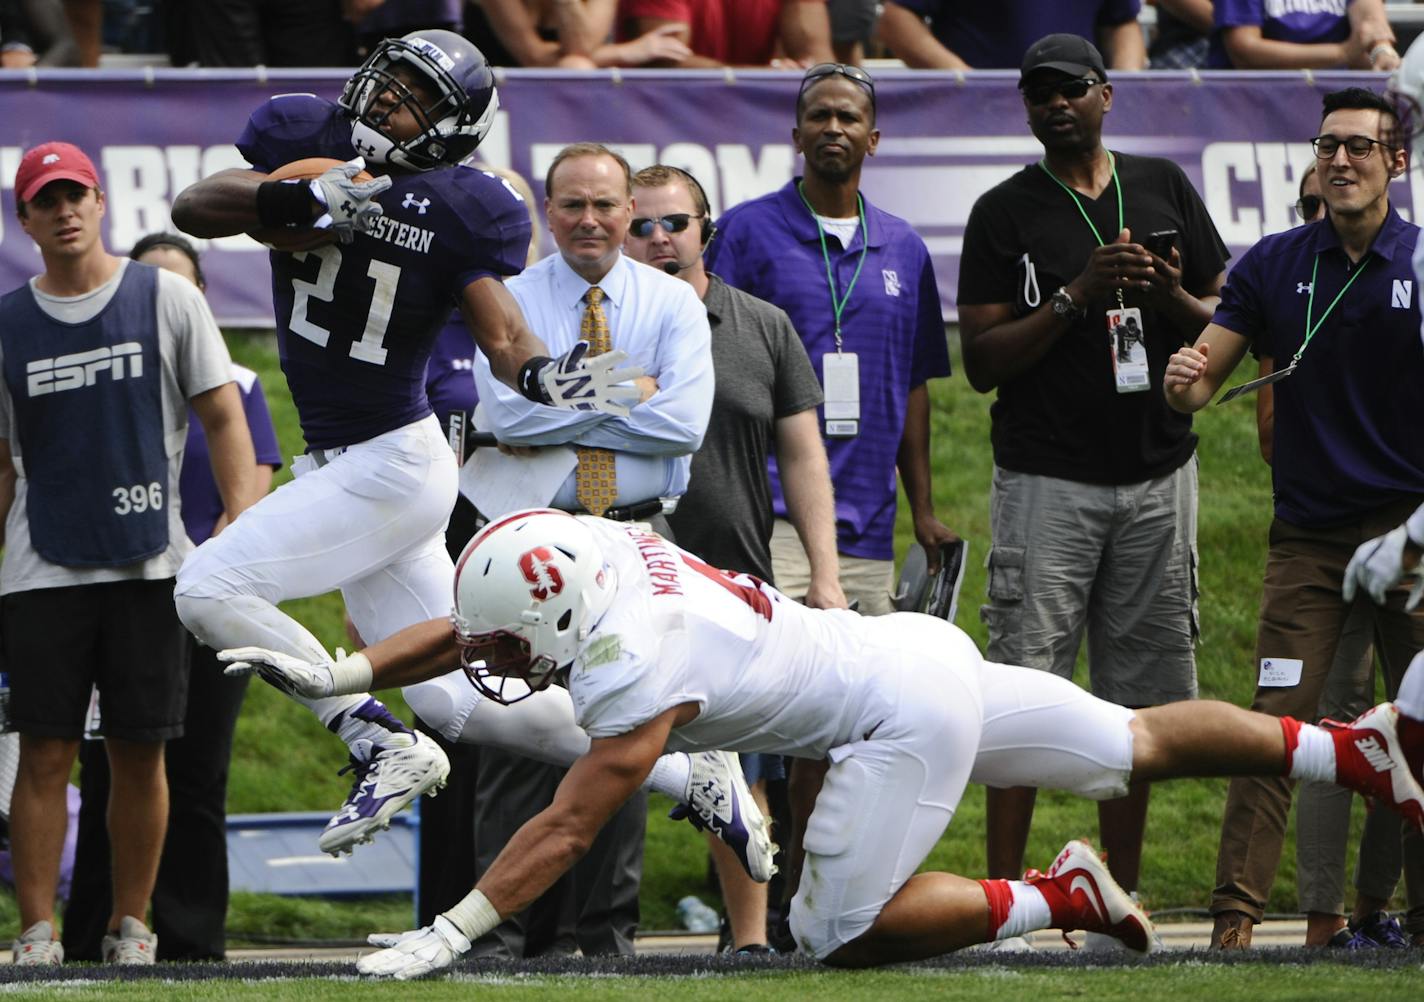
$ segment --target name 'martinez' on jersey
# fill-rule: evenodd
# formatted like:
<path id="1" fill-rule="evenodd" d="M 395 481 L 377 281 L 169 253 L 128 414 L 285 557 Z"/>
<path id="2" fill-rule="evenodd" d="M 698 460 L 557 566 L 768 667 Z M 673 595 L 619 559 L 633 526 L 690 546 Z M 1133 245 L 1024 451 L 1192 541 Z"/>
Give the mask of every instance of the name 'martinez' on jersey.
<path id="1" fill-rule="evenodd" d="M 99 373 L 108 370 L 113 380 L 128 378 L 141 378 L 143 374 L 142 345 L 137 342 L 124 342 L 111 347 L 105 346 L 82 352 L 30 361 L 26 367 L 28 396 L 32 397 L 92 386 L 96 383 Z M 125 358 L 128 362 L 126 373 Z"/>

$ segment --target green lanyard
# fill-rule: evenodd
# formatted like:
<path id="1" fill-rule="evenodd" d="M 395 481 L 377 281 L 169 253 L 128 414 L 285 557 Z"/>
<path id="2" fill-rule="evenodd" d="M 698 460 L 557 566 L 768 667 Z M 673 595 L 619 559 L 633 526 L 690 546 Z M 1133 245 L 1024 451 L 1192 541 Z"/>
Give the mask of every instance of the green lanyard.
<path id="1" fill-rule="evenodd" d="M 1097 228 L 1087 213 L 1076 192 L 1057 178 L 1047 166 L 1045 160 L 1040 160 L 1038 166 L 1066 192 L 1073 201 L 1100 246 L 1106 245 Z M 1124 216 L 1122 191 L 1115 167 L 1115 158 L 1111 151 L 1106 151 L 1109 159 L 1112 180 L 1116 191 L 1118 214 L 1118 234 L 1124 229 Z M 1123 307 L 1123 298 L 1122 291 L 1119 287 L 1116 291 L 1119 309 Z"/>
<path id="2" fill-rule="evenodd" d="M 1307 310 L 1304 329 L 1305 333 L 1303 343 L 1293 356 L 1291 363 L 1292 368 L 1298 363 L 1310 341 L 1349 288 L 1369 264 L 1372 258 L 1366 258 L 1325 310 L 1317 321 L 1312 325 L 1310 320 L 1313 309 L 1313 301 L 1320 253 L 1317 253 L 1312 270 L 1312 277 L 1307 304 Z"/>
<path id="3" fill-rule="evenodd" d="M 826 269 L 834 320 L 834 337 L 837 354 L 841 353 L 842 347 L 841 324 L 841 316 L 854 288 L 860 274 L 868 248 L 868 234 L 863 199 L 857 191 L 858 215 L 863 244 L 855 271 L 844 295 L 839 297 L 833 268 L 827 245 L 825 232 L 821 225 L 820 220 L 804 194 L 802 183 L 798 182 L 797 187 L 798 194 L 816 223 Z"/>

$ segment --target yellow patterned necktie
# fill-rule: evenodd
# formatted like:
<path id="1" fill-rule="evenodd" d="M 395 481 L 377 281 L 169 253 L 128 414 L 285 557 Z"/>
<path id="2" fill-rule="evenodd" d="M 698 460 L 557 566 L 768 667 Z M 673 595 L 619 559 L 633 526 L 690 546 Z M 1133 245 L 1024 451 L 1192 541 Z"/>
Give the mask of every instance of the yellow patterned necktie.
<path id="1" fill-rule="evenodd" d="M 601 516 L 616 502 L 618 493 L 614 452 L 603 448 L 579 446 L 577 450 L 576 497 L 579 504 L 590 513 Z M 580 336 L 590 344 L 588 356 L 597 355 L 611 350 L 611 340 L 606 316 L 601 305 L 604 293 L 600 287 L 589 287 L 584 297 L 587 305 L 582 318 Z"/>

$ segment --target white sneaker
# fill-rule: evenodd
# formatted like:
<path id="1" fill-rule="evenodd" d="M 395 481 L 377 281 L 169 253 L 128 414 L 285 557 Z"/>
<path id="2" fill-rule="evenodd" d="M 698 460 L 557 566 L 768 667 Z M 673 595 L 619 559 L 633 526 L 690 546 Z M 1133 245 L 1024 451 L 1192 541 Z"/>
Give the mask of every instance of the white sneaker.
<path id="1" fill-rule="evenodd" d="M 1128 955 L 1129 951 L 1121 941 L 1110 935 L 1091 931 L 1084 934 L 1084 939 L 1080 947 L 1083 952 L 1092 952 L 1109 955 L 1114 954 Z"/>
<path id="2" fill-rule="evenodd" d="M 983 944 L 980 948 L 985 952 L 1002 953 L 1012 953 L 1035 952 L 1035 948 L 1025 936 L 1014 936 L 1002 940 L 998 940 Z"/>
<path id="3" fill-rule="evenodd" d="M 149 966 L 155 964 L 157 938 L 141 921 L 131 916 L 122 917 L 118 934 L 108 933 L 102 938 L 101 953 L 103 961 L 108 964 Z"/>
<path id="4" fill-rule="evenodd" d="M 737 754 L 723 751 L 690 754 L 691 769 L 685 803 L 675 807 L 669 816 L 675 819 L 685 818 L 700 830 L 710 830 L 732 850 L 753 880 L 765 884 L 777 870 L 772 860 L 778 847 L 771 841 L 769 824 L 750 793 Z"/>
<path id="5" fill-rule="evenodd" d="M 355 845 L 372 842 L 375 831 L 388 829 L 393 816 L 423 794 L 432 795 L 446 783 L 450 768 L 446 754 L 431 738 L 419 732 L 393 732 L 379 745 L 362 740 L 355 743 L 350 763 L 343 771 L 354 770 L 355 778 L 352 788 L 341 808 L 328 823 L 319 840 L 319 849 L 334 856 L 344 852 L 350 853 Z"/>
<path id="6" fill-rule="evenodd" d="M 50 921 L 43 920 L 35 923 L 23 932 L 12 944 L 12 961 L 17 966 L 35 966 L 58 965 L 63 962 L 64 953 L 62 945 L 54 936 L 53 926 Z"/>

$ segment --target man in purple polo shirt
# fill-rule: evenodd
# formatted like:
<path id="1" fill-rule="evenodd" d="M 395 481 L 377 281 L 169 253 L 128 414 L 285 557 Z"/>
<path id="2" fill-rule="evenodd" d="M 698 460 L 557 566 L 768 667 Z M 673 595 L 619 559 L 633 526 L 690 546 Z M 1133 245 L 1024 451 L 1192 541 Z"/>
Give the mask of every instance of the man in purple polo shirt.
<path id="1" fill-rule="evenodd" d="M 1146 67 L 1145 39 L 1137 19 L 1141 6 L 1140 0 L 1058 0 L 1050 5 L 1037 0 L 1009 0 L 993 4 L 972 4 L 939 0 L 886 0 L 879 28 L 887 47 L 910 67 L 965 70 L 975 68 L 1011 68 L 1018 65 L 1031 44 L 1047 33 L 1068 33 L 1095 39 L 1113 70 L 1139 70 Z"/>
<path id="2" fill-rule="evenodd" d="M 707 251 L 706 265 L 731 285 L 778 306 L 789 315 L 821 377 L 826 399 L 821 414 L 835 493 L 840 579 L 845 596 L 867 615 L 890 613 L 897 469 L 910 502 L 917 540 L 927 549 L 931 570 L 938 569 L 938 545 L 959 538 L 935 517 L 930 480 L 928 379 L 950 375 L 948 350 L 932 264 L 923 241 L 905 221 L 876 208 L 859 195 L 859 181 L 864 158 L 874 153 L 878 140 L 874 84 L 863 70 L 838 64 L 823 64 L 807 72 L 798 97 L 793 139 L 805 159 L 805 173 L 777 191 L 730 209 L 719 223 L 719 234 Z M 791 523 L 774 461 L 771 466 L 775 520 L 772 541 L 773 570 L 779 587 L 792 597 L 805 595 L 810 578 L 809 564 Z"/>
<path id="3" fill-rule="evenodd" d="M 1186 413 L 1205 406 L 1248 350 L 1272 361 L 1275 412 L 1272 473 L 1275 502 L 1257 641 L 1259 676 L 1253 708 L 1278 715 L 1314 713 L 1351 606 L 1342 589 L 1346 568 L 1358 544 L 1398 525 L 1424 500 L 1424 437 L 1420 437 L 1414 388 L 1424 382 L 1424 351 L 1412 263 L 1420 228 L 1403 221 L 1389 203 L 1388 184 L 1409 166 L 1390 104 L 1370 91 L 1352 88 L 1326 95 L 1320 133 L 1313 141 L 1329 212 L 1327 219 L 1266 237 L 1246 253 L 1232 273 L 1214 317 L 1195 345 L 1171 356 L 1164 383 L 1168 404 Z M 1228 795 L 1211 910 L 1217 919 L 1212 944 L 1225 949 L 1249 946 L 1253 924 L 1261 920 L 1277 867 L 1292 784 L 1236 779 Z M 1374 611 L 1374 628 L 1388 692 L 1395 692 L 1413 653 L 1424 646 L 1424 610 L 1406 610 L 1407 591 L 1395 588 Z M 1418 831 L 1406 834 L 1403 853 L 1411 887 L 1424 887 L 1424 858 Z M 1424 913 L 1411 908 L 1407 931 L 1424 934 Z"/>

